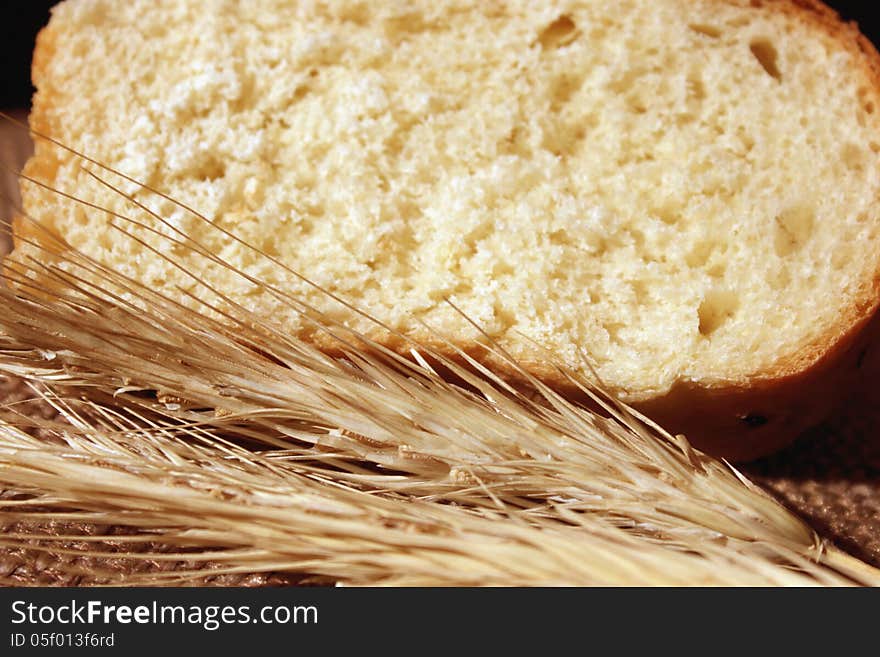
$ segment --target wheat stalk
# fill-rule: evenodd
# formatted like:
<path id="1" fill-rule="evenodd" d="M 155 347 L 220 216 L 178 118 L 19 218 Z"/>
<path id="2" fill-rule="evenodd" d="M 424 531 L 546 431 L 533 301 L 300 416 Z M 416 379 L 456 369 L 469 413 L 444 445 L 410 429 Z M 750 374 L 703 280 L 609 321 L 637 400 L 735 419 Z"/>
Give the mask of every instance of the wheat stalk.
<path id="1" fill-rule="evenodd" d="M 877 584 L 878 572 L 825 545 L 812 530 L 725 463 L 708 458 L 565 369 L 559 368 L 605 415 L 568 400 L 534 379 L 487 337 L 486 351 L 528 383 L 518 388 L 464 351 L 453 360 L 427 345 L 409 343 L 409 358 L 398 354 L 280 290 L 266 286 L 277 299 L 335 345 L 331 355 L 267 318 L 256 317 L 210 285 L 204 271 L 212 267 L 233 269 L 203 245 L 176 230 L 142 202 L 132 201 L 132 215 L 114 214 L 115 227 L 161 256 L 163 241 L 202 259 L 205 269 L 190 269 L 202 309 L 146 287 L 68 247 L 52 262 L 24 257 L 6 265 L 12 288 L 2 290 L 0 370 L 36 382 L 40 395 L 63 415 L 65 423 L 36 422 L 7 407 L 0 414 L 0 481 L 27 497 L 6 512 L 10 519 L 45 518 L 47 513 L 122 525 L 186 550 L 161 559 L 208 559 L 215 572 L 290 571 L 321 575 L 350 584 Z M 29 533 L 4 535 L 2 542 L 58 551 L 59 540 Z M 197 573 L 181 571 L 129 577 L 128 583 L 178 582 Z M 94 180 L 118 190 L 106 176 L 124 175 L 106 168 Z M 256 254 L 278 268 L 284 265 L 262 253 Z M 128 551 L 132 559 L 161 558 Z M 235 274 L 265 286 L 244 271 Z"/>
<path id="2" fill-rule="evenodd" d="M 22 491 L 36 494 L 27 501 L 34 505 L 82 509 L 71 517 L 149 529 L 164 542 L 205 551 L 137 555 L 148 559 L 207 559 L 221 565 L 214 572 L 245 572 L 284 569 L 320 574 L 351 584 L 437 584 L 472 585 L 495 584 L 775 584 L 840 583 L 846 581 L 804 562 L 800 571 L 781 568 L 773 561 L 730 549 L 718 541 L 703 547 L 699 557 L 666 541 L 645 539 L 588 514 L 548 504 L 542 513 L 508 507 L 487 508 L 478 500 L 474 507 L 442 505 L 434 501 L 380 492 L 382 477 L 350 483 L 341 482 L 315 460 L 302 468 L 288 458 L 206 443 L 206 434 L 177 429 L 175 439 L 118 427 L 64 429 L 64 444 L 52 445 L 5 424 L 1 432 L 0 462 L 8 472 L 5 479 Z M 175 583 L 190 575 L 204 576 L 204 571 L 157 573 L 127 583 Z M 32 540 L 33 535 L 6 535 L 3 541 Z M 790 554 L 793 564 L 801 560 Z"/>

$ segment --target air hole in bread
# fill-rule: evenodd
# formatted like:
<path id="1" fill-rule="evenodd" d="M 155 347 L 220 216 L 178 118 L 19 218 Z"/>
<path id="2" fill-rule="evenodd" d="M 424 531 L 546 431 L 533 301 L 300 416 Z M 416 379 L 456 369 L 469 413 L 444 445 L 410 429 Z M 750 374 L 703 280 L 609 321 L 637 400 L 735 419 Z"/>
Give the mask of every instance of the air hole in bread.
<path id="1" fill-rule="evenodd" d="M 705 240 L 696 243 L 687 255 L 685 259 L 688 267 L 702 267 L 706 265 L 716 246 L 716 242 Z"/>
<path id="2" fill-rule="evenodd" d="M 569 74 L 562 74 L 553 79 L 549 86 L 549 90 L 553 108 L 557 111 L 565 104 L 569 102 L 574 94 L 580 89 L 583 83 L 583 76 L 577 76 Z"/>
<path id="3" fill-rule="evenodd" d="M 664 223 L 670 225 L 676 224 L 682 219 L 680 206 L 676 205 L 675 203 L 669 202 L 669 203 L 653 208 L 652 213 Z"/>
<path id="4" fill-rule="evenodd" d="M 551 244 L 561 246 L 565 246 L 571 243 L 570 238 L 566 229 L 559 229 L 552 232 L 548 234 L 548 240 Z"/>
<path id="5" fill-rule="evenodd" d="M 647 69 L 640 67 L 627 68 L 622 75 L 609 82 L 608 89 L 615 94 L 622 94 L 634 88 L 639 78 L 647 73 Z"/>
<path id="6" fill-rule="evenodd" d="M 398 43 L 410 36 L 429 31 L 432 27 L 421 12 L 415 10 L 389 18 L 385 20 L 385 32 L 389 39 L 394 43 Z"/>
<path id="7" fill-rule="evenodd" d="M 226 165 L 224 161 L 219 158 L 213 157 L 209 157 L 202 163 L 193 170 L 192 174 L 194 178 L 202 180 L 213 181 L 221 178 L 226 175 Z"/>
<path id="8" fill-rule="evenodd" d="M 774 45 L 767 39 L 762 38 L 753 40 L 750 44 L 750 50 L 765 71 L 772 77 L 778 81 L 781 81 L 781 73 L 777 65 L 778 54 Z"/>
<path id="9" fill-rule="evenodd" d="M 279 257 L 281 254 L 279 243 L 273 238 L 269 237 L 270 238 L 259 240 L 259 247 L 264 254 L 273 257 Z"/>
<path id="10" fill-rule="evenodd" d="M 545 139 L 544 143 L 544 147 L 559 157 L 569 157 L 577 154 L 586 138 L 587 131 L 583 126 L 571 125 L 564 127 L 555 133 L 555 142 L 551 139 Z"/>
<path id="11" fill-rule="evenodd" d="M 698 33 L 711 38 L 719 38 L 722 33 L 721 29 L 714 26 L 702 24 L 690 24 L 688 27 L 692 30 Z"/>
<path id="12" fill-rule="evenodd" d="M 298 102 L 304 98 L 309 93 L 310 89 L 309 85 L 305 84 L 297 87 L 293 94 L 291 98 L 291 104 Z"/>
<path id="13" fill-rule="evenodd" d="M 698 309 L 699 327 L 699 333 L 707 337 L 714 333 L 734 316 L 739 306 L 739 296 L 730 290 L 720 289 L 708 291 Z"/>
<path id="14" fill-rule="evenodd" d="M 72 214 L 73 218 L 77 225 L 82 226 L 88 225 L 89 218 L 86 212 L 84 207 L 80 206 L 75 206 L 71 209 L 73 210 Z"/>
<path id="15" fill-rule="evenodd" d="M 641 90 L 635 90 L 627 95 L 625 100 L 627 105 L 632 112 L 636 114 L 643 114 L 647 112 L 648 102 L 642 94 Z"/>
<path id="16" fill-rule="evenodd" d="M 809 240 L 813 233 L 815 222 L 815 214 L 812 208 L 802 205 L 796 205 L 781 212 L 775 217 L 774 244 L 776 254 L 781 257 L 785 257 L 799 250 Z"/>
<path id="17" fill-rule="evenodd" d="M 642 304 L 646 303 L 648 301 L 650 292 L 649 286 L 647 282 L 642 280 L 633 280 L 631 283 L 631 287 L 637 303 Z"/>
<path id="18" fill-rule="evenodd" d="M 688 99 L 694 101 L 703 101 L 706 97 L 706 90 L 703 82 L 698 73 L 691 73 L 686 80 L 686 86 Z"/>
<path id="19" fill-rule="evenodd" d="M 722 260 L 706 270 L 706 272 L 709 276 L 720 279 L 724 276 L 727 270 L 725 264 Z"/>
<path id="20" fill-rule="evenodd" d="M 577 28 L 575 23 L 568 15 L 562 15 L 547 26 L 539 35 L 538 40 L 543 49 L 547 50 L 562 47 L 571 43 L 577 37 Z"/>
<path id="21" fill-rule="evenodd" d="M 371 12 L 367 3 L 354 3 L 347 6 L 342 6 L 339 17 L 344 21 L 348 21 L 360 26 L 367 25 L 370 21 Z"/>
<path id="22" fill-rule="evenodd" d="M 774 290 L 783 290 L 789 287 L 791 283 L 791 273 L 789 267 L 782 264 L 774 270 L 769 272 L 767 277 L 767 281 Z"/>
<path id="23" fill-rule="evenodd" d="M 865 153 L 861 147 L 851 142 L 846 142 L 841 149 L 841 160 L 848 169 L 858 172 L 863 170 L 865 162 Z"/>

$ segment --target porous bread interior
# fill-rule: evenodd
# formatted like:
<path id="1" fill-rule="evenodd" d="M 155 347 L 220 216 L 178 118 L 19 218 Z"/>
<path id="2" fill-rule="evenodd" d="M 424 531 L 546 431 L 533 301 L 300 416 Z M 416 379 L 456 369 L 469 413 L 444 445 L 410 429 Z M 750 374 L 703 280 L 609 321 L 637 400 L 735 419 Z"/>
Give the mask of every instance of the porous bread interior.
<path id="1" fill-rule="evenodd" d="M 575 367 L 579 348 L 588 353 L 605 384 L 631 401 L 662 394 L 676 381 L 738 382 L 771 369 L 842 322 L 877 270 L 879 159 L 876 92 L 854 53 L 801 15 L 732 2 L 683 0 L 546 2 L 239 2 L 74 0 L 56 8 L 37 80 L 34 119 L 63 142 L 187 202 L 222 226 L 395 327 L 419 334 L 419 319 L 466 345 L 479 337 L 443 300 L 448 298 L 518 357 L 539 363 L 549 358 L 532 340 Z M 72 245 L 159 289 L 194 289 L 193 280 L 108 227 L 109 217 L 27 185 L 26 210 L 62 233 Z M 123 188 L 230 262 L 368 330 L 374 328 L 180 208 L 132 185 Z M 85 174 L 81 163 L 43 142 L 37 151 L 54 186 L 149 223 L 159 224 Z M 167 244 L 161 247 L 245 306 L 298 326 L 296 317 L 264 290 Z M 127 228 L 157 246 L 156 237 Z"/>

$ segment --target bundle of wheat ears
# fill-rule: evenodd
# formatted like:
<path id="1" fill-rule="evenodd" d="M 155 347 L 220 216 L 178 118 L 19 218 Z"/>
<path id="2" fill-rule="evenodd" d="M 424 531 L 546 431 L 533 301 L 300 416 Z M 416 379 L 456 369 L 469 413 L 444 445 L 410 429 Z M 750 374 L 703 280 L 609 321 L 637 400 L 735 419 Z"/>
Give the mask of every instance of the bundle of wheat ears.
<path id="1" fill-rule="evenodd" d="M 513 386 L 466 352 L 453 361 L 424 345 L 410 343 L 409 357 L 400 356 L 274 287 L 270 293 L 338 345 L 333 356 L 244 309 L 202 281 L 210 268 L 232 268 L 215 253 L 174 228 L 145 203 L 131 201 L 129 214 L 113 213 L 113 227 L 145 245 L 145 230 L 167 247 L 154 250 L 175 268 L 180 249 L 198 255 L 204 269 L 186 271 L 199 285 L 200 313 L 65 246 L 47 258 L 7 264 L 0 317 L 0 372 L 28 380 L 35 400 L 0 407 L 0 503 L 5 528 L 0 545 L 84 557 L 106 556 L 132 564 L 130 568 L 89 567 L 89 582 L 132 585 L 185 584 L 219 574 L 285 572 L 347 585 L 880 585 L 880 572 L 824 543 L 811 529 L 729 465 L 691 449 L 684 436 L 674 436 L 560 366 L 560 370 L 593 401 L 590 409 L 563 397 L 519 369 L 528 386 Z M 80 154 L 94 182 L 117 190 L 136 181 Z M 39 527 L 57 521 L 100 528 L 88 533 L 43 533 Z M 517 364 L 486 336 L 485 349 L 515 369 Z M 190 564 L 170 569 L 137 569 L 142 561 Z M 96 212 L 72 190 L 58 190 L 71 203 Z M 31 411 L 35 402 L 55 409 L 52 418 Z M 200 221 L 212 223 L 185 204 L 173 201 Z M 282 268 L 271 256 L 254 249 L 254 256 Z M 86 561 L 68 558 L 66 567 L 74 572 Z M 266 283 L 234 270 L 256 286 Z M 20 175 L 22 185 L 44 183 Z M 152 188 L 157 202 L 172 200 Z"/>

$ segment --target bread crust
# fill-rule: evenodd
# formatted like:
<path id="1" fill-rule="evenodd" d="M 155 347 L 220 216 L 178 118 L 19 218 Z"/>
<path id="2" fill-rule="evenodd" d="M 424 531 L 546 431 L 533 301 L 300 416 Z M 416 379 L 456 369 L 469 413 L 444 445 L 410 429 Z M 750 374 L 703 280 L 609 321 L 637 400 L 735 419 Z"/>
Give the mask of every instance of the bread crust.
<path id="1" fill-rule="evenodd" d="M 743 383 L 698 384 L 680 381 L 664 396 L 636 403 L 641 410 L 671 430 L 686 434 L 694 445 L 706 451 L 736 461 L 752 460 L 771 453 L 787 445 L 807 429 L 827 419 L 862 378 L 868 350 L 874 348 L 880 338 L 880 321 L 876 315 L 880 304 L 880 265 L 878 261 L 871 280 L 862 281 L 849 313 L 823 335 L 796 353 L 781 358 L 765 372 L 754 373 Z M 862 64 L 862 73 L 875 97 L 880 96 L 880 54 L 854 23 L 844 22 L 836 12 L 817 0 L 718 0 L 740 6 L 767 7 L 787 14 L 819 30 L 854 55 L 854 61 Z"/>
<path id="2" fill-rule="evenodd" d="M 53 99 L 56 95 L 53 91 L 51 79 L 46 73 L 47 65 L 56 52 L 56 35 L 51 23 L 38 32 L 32 60 L 31 80 L 37 89 L 32 101 L 32 108 L 28 119 L 31 130 L 39 134 L 48 135 L 59 134 L 54 119 L 57 113 L 53 111 Z M 27 161 L 22 172 L 26 176 L 39 180 L 51 181 L 55 179 L 57 170 L 60 163 L 55 149 L 48 148 L 43 139 L 35 139 L 34 153 Z M 24 216 L 16 212 L 11 221 L 13 246 L 13 255 L 19 250 L 25 240 L 34 240 L 52 251 L 52 244 L 46 244 L 35 225 Z M 21 189 L 22 209 L 30 206 L 29 186 L 23 185 Z"/>
<path id="3" fill-rule="evenodd" d="M 679 381 L 663 395 L 631 401 L 632 405 L 674 433 L 684 433 L 698 449 L 734 461 L 746 461 L 775 452 L 809 428 L 827 419 L 861 377 L 867 351 L 880 341 L 880 257 L 871 280 L 862 280 L 849 313 L 827 332 L 795 353 L 784 356 L 764 371 L 754 372 L 736 381 Z M 709 0 L 729 5 L 782 12 L 811 27 L 854 55 L 876 105 L 880 108 L 880 55 L 854 24 L 842 21 L 838 14 L 817 0 Z M 57 93 L 46 69 L 55 52 L 57 36 L 51 23 L 39 33 L 31 73 L 37 89 L 30 118 L 32 129 L 46 135 L 58 134 Z M 548 360 L 533 357 L 519 360 L 524 370 L 566 395 L 583 397 Z M 55 148 L 40 142 L 24 170 L 26 175 L 42 180 L 53 181 L 60 162 Z M 482 346 L 464 342 L 455 346 L 478 360 L 490 363 L 503 375 L 518 383 L 528 378 L 505 361 L 488 355 Z M 17 215 L 12 222 L 15 248 L 20 249 L 24 240 L 37 240 L 54 250 L 26 219 Z M 455 361 L 463 361 L 455 349 L 428 332 L 418 331 L 408 336 Z M 405 355 L 411 346 L 398 337 L 377 331 L 370 337 Z M 336 349 L 331 339 L 313 335 L 309 338 L 322 348 L 332 352 Z M 27 187 L 22 190 L 23 207 L 29 207 Z M 880 134 L 880 121 L 874 120 Z"/>

